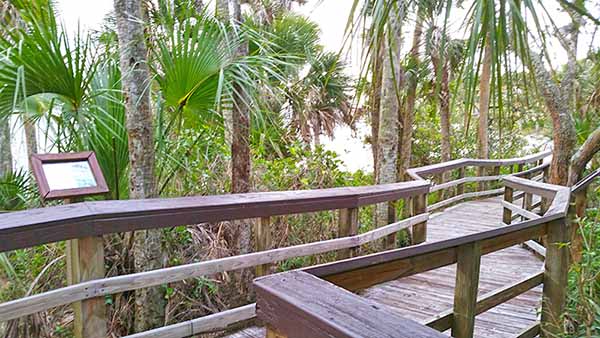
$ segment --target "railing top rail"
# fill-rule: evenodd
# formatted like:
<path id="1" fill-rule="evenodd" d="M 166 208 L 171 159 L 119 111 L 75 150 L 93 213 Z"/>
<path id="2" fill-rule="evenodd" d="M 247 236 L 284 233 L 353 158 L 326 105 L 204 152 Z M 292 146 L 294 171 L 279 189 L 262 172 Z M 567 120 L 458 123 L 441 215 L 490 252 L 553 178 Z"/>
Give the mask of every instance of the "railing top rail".
<path id="1" fill-rule="evenodd" d="M 329 263 L 303 269 L 305 271 L 321 278 L 357 270 L 365 271 L 372 267 L 418 256 L 422 256 L 455 248 L 464 245 L 477 242 L 491 241 L 499 237 L 525 231 L 539 227 L 539 226 L 565 217 L 565 213 L 548 214 L 538 219 L 526 221 L 481 232 L 445 240 L 428 243 L 377 253 L 337 262 Z M 487 247 L 483 246 L 483 253 L 498 250 L 491 247 Z"/>
<path id="2" fill-rule="evenodd" d="M 562 215 L 563 217 L 567 215 L 569 205 L 571 190 L 569 187 L 562 186 L 545 183 L 522 178 L 514 176 L 508 176 L 503 178 L 505 186 L 520 190 L 547 198 L 553 200 L 548 210 L 546 211 L 545 216 L 552 215 Z"/>
<path id="3" fill-rule="evenodd" d="M 496 166 L 520 164 L 530 163 L 547 157 L 551 155 L 552 151 L 545 151 L 534 154 L 517 158 L 505 159 L 482 159 L 464 158 L 441 163 L 412 168 L 408 169 L 408 174 L 415 179 L 422 179 L 420 175 L 427 175 L 441 173 L 450 170 L 468 166 Z"/>
<path id="4" fill-rule="evenodd" d="M 3 214 L 0 220 L 0 252 L 74 238 L 145 229 L 175 226 L 208 222 L 280 215 L 357 207 L 414 196 L 428 192 L 430 186 L 428 181 L 413 181 L 382 185 L 294 191 L 266 192 L 190 197 L 113 201 L 86 202 Z"/>
<path id="5" fill-rule="evenodd" d="M 598 177 L 600 176 L 600 168 L 597 169 L 591 172 L 583 178 L 572 187 L 572 193 L 576 193 L 586 188 Z"/>

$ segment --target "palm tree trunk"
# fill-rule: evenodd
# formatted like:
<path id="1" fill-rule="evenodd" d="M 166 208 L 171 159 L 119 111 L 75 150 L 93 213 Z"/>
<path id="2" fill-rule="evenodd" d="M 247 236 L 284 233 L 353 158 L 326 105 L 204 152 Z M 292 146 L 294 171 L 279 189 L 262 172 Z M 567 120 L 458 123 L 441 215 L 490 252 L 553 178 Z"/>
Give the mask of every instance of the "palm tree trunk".
<path id="1" fill-rule="evenodd" d="M 402 119 L 402 130 L 401 145 L 399 151 L 399 169 L 398 176 L 400 180 L 404 181 L 406 178 L 406 170 L 411 166 L 412 152 L 412 148 L 413 126 L 415 118 L 415 111 L 416 91 L 418 82 L 416 76 L 413 76 L 408 88 L 407 93 L 405 109 L 405 113 Z M 413 34 L 413 38 L 410 56 L 413 60 L 415 65 L 419 65 L 419 49 L 421 44 L 422 28 L 422 17 L 421 13 L 418 13 Z"/>
<path id="2" fill-rule="evenodd" d="M 0 120 L 0 177 L 4 176 L 7 173 L 12 171 L 12 163 L 11 140 L 10 123 L 10 119 L 11 118 L 7 117 Z"/>
<path id="3" fill-rule="evenodd" d="M 400 105 L 398 91 L 402 84 L 404 75 L 400 66 L 401 54 L 401 24 L 397 15 L 390 15 L 389 26 L 384 47 L 385 54 L 383 59 L 382 72 L 382 85 L 379 122 L 378 139 L 378 151 L 377 184 L 397 183 L 397 168 L 399 121 L 399 109 Z M 390 212 L 386 203 L 377 205 L 376 224 L 380 226 L 388 223 Z"/>
<path id="4" fill-rule="evenodd" d="M 150 93 L 151 79 L 146 57 L 148 53 L 144 33 L 144 18 L 141 0 L 114 0 L 120 55 L 120 65 L 122 74 L 122 84 L 126 107 L 126 126 L 128 134 L 130 172 L 129 173 L 130 197 L 136 199 L 153 197 L 155 193 L 155 163 L 153 118 Z M 165 311 L 164 292 L 162 286 L 135 290 L 135 331 L 139 332 L 164 325 Z M 134 235 L 134 254 L 135 268 L 137 272 L 159 269 L 163 267 L 163 254 L 161 246 L 161 229 L 136 231 Z"/>
<path id="5" fill-rule="evenodd" d="M 232 113 L 232 125 L 233 127 L 231 148 L 232 156 L 232 193 L 245 193 L 250 191 L 251 160 L 250 143 L 250 122 L 249 109 L 245 103 L 244 92 L 244 88 L 236 88 L 234 94 L 234 101 Z M 236 221 L 237 235 L 237 253 L 244 254 L 250 251 L 252 228 L 248 222 Z M 241 5 L 239 0 L 233 0 L 233 18 L 236 25 L 241 25 L 242 21 Z M 237 51 L 238 56 L 242 56 L 247 55 L 248 51 L 247 43 L 244 42 Z"/>
<path id="6" fill-rule="evenodd" d="M 32 155 L 38 153 L 37 134 L 35 121 L 26 115 L 23 118 L 23 125 L 25 137 L 27 156 L 30 172 L 32 169 L 32 165 L 31 163 L 32 159 Z"/>
<path id="7" fill-rule="evenodd" d="M 382 67 L 384 55 L 382 54 L 383 48 L 378 45 L 376 53 L 373 54 L 373 59 L 372 64 L 373 70 L 371 95 L 370 99 L 371 105 L 371 146 L 373 158 L 373 163 L 374 181 L 377 182 L 378 180 L 377 176 L 379 163 L 378 156 L 378 144 L 380 113 L 380 109 L 382 86 Z"/>
<path id="8" fill-rule="evenodd" d="M 221 20 L 225 20 L 229 19 L 229 0 L 216 0 L 215 16 Z"/>
<path id="9" fill-rule="evenodd" d="M 479 86 L 479 113 L 478 136 L 478 157 L 484 159 L 489 158 L 489 137 L 488 132 L 489 110 L 491 86 L 490 82 L 491 78 L 492 52 L 492 46 L 490 40 L 490 35 L 488 34 L 484 51 L 484 56 Z"/>
<path id="10" fill-rule="evenodd" d="M 448 64 L 446 63 L 442 69 L 440 95 L 440 113 L 441 135 L 441 158 L 442 162 L 450 161 L 451 159 L 450 125 L 450 97 Z"/>

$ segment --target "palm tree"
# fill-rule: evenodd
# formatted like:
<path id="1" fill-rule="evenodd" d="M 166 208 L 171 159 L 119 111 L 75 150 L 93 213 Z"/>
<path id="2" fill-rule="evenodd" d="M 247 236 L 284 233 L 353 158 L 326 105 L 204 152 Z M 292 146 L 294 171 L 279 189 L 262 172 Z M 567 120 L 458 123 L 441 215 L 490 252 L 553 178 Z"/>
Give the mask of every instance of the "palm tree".
<path id="1" fill-rule="evenodd" d="M 144 33 L 144 23 L 146 19 L 142 9 L 142 2 L 138 0 L 115 0 L 114 4 L 119 42 L 120 59 L 123 93 L 126 105 L 125 115 L 129 144 L 129 177 L 130 197 L 135 199 L 155 197 L 155 162 L 153 117 L 150 93 L 151 80 L 147 59 L 146 37 Z M 141 332 L 164 324 L 165 305 L 164 290 L 161 286 L 136 290 L 135 299 L 135 331 Z M 134 257 L 136 272 L 158 269 L 163 266 L 163 252 L 161 246 L 161 229 L 156 229 L 138 231 L 134 233 Z"/>

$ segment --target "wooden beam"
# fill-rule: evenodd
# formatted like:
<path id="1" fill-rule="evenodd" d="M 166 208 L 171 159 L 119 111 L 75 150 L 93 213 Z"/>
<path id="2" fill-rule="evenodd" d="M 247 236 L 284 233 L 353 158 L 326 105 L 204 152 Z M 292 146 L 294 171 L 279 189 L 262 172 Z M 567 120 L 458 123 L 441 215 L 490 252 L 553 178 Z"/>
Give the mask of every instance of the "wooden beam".
<path id="1" fill-rule="evenodd" d="M 258 222 L 254 222 L 255 232 L 254 230 L 255 240 L 255 251 L 258 252 L 269 250 L 271 246 L 271 221 L 270 217 L 263 217 L 258 220 Z M 256 265 L 255 272 L 256 276 L 263 276 L 270 273 L 271 264 L 264 264 L 262 265 Z"/>
<path id="2" fill-rule="evenodd" d="M 523 293 L 539 285 L 543 282 L 543 272 L 539 272 L 539 273 L 526 277 L 516 282 L 484 294 L 477 302 L 475 313 L 478 315 Z M 452 327 L 453 317 L 453 309 L 449 309 L 425 320 L 421 323 L 440 331 L 446 331 Z"/>
<path id="3" fill-rule="evenodd" d="M 253 284 L 257 295 L 257 318 L 286 337 L 293 338 L 362 338 L 367 337 L 390 338 L 444 338 L 443 334 L 406 318 L 384 305 L 356 295 L 337 286 L 308 273 L 297 270 L 256 279 Z"/>
<path id="4" fill-rule="evenodd" d="M 524 330 L 515 337 L 518 338 L 533 338 L 538 337 L 541 331 L 540 330 L 540 323 L 536 323 L 531 325 Z"/>
<path id="5" fill-rule="evenodd" d="M 0 218 L 0 252 L 70 239 L 146 229 L 161 228 L 192 224 L 254 218 L 357 207 L 397 200 L 426 193 L 429 189 L 429 181 L 412 181 L 380 185 L 295 191 L 282 191 L 190 197 L 145 199 L 135 200 L 84 202 L 67 205 L 21 211 L 4 214 Z"/>
<path id="6" fill-rule="evenodd" d="M 525 218 L 526 219 L 538 219 L 542 217 L 532 212 L 525 209 L 522 209 L 517 206 L 513 204 L 503 200 L 501 203 L 504 208 L 505 211 L 508 210 Z M 505 221 L 505 215 L 503 215 L 503 221 Z"/>
<path id="7" fill-rule="evenodd" d="M 187 321 L 162 327 L 147 331 L 126 336 L 122 338 L 179 338 L 188 337 L 204 333 L 216 332 L 224 330 L 233 325 L 254 319 L 256 317 L 255 310 L 256 306 L 254 303 L 248 305 L 228 310 Z"/>
<path id="8" fill-rule="evenodd" d="M 138 273 L 89 281 L 11 301 L 0 304 L 0 320 L 8 320 L 50 309 L 57 306 L 69 304 L 78 301 L 128 291 L 175 282 L 190 278 L 195 278 L 222 272 L 254 267 L 258 265 L 272 263 L 291 258 L 311 255 L 359 246 L 386 236 L 424 221 L 428 218 L 429 214 L 422 214 L 355 236 L 276 249 L 235 256 Z"/>
<path id="9" fill-rule="evenodd" d="M 508 208 L 503 208 L 503 222 L 506 224 L 511 224 L 512 222 L 512 211 Z M 512 204 L 513 200 L 513 189 L 510 187 L 505 187 L 504 196 L 504 201 Z"/>
<path id="10" fill-rule="evenodd" d="M 345 237 L 354 236 L 358 234 L 358 230 L 359 208 L 350 208 L 348 209 L 340 209 L 338 213 L 338 237 Z M 342 249 L 337 252 L 337 259 L 343 259 L 350 258 L 356 255 L 357 251 L 360 247 L 353 247 L 355 248 Z"/>
<path id="11" fill-rule="evenodd" d="M 569 250 L 567 244 L 570 238 L 569 228 L 565 218 L 548 223 L 546 244 L 547 242 L 543 292 L 541 327 L 545 337 L 551 337 L 557 336 L 562 333 L 562 315 L 565 307 L 567 287 L 567 280 L 569 265 Z"/>
<path id="12" fill-rule="evenodd" d="M 427 221 L 412 226 L 412 244 L 419 244 L 425 242 L 427 239 Z M 411 216 L 415 216 L 421 214 L 427 213 L 427 195 L 423 194 L 412 198 L 413 203 L 412 214 Z"/>
<path id="13" fill-rule="evenodd" d="M 476 310 L 480 268 L 481 254 L 481 248 L 479 243 L 471 243 L 457 247 L 457 266 L 456 279 L 451 336 L 457 338 L 469 338 L 473 337 Z"/>

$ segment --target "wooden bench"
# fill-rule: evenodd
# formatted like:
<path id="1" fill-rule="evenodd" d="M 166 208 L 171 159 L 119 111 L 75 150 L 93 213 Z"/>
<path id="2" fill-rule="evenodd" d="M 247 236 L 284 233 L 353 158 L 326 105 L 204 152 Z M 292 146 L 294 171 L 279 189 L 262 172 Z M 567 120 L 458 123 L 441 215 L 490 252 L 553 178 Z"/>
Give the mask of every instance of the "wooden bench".
<path id="1" fill-rule="evenodd" d="M 266 324 L 267 328 L 266 338 L 329 338 L 333 337 L 360 338 L 438 338 L 447 337 L 435 330 L 403 317 L 383 305 L 356 295 L 331 283 L 305 272 L 299 271 L 293 271 L 255 279 L 254 284 L 257 297 L 257 318 Z"/>

